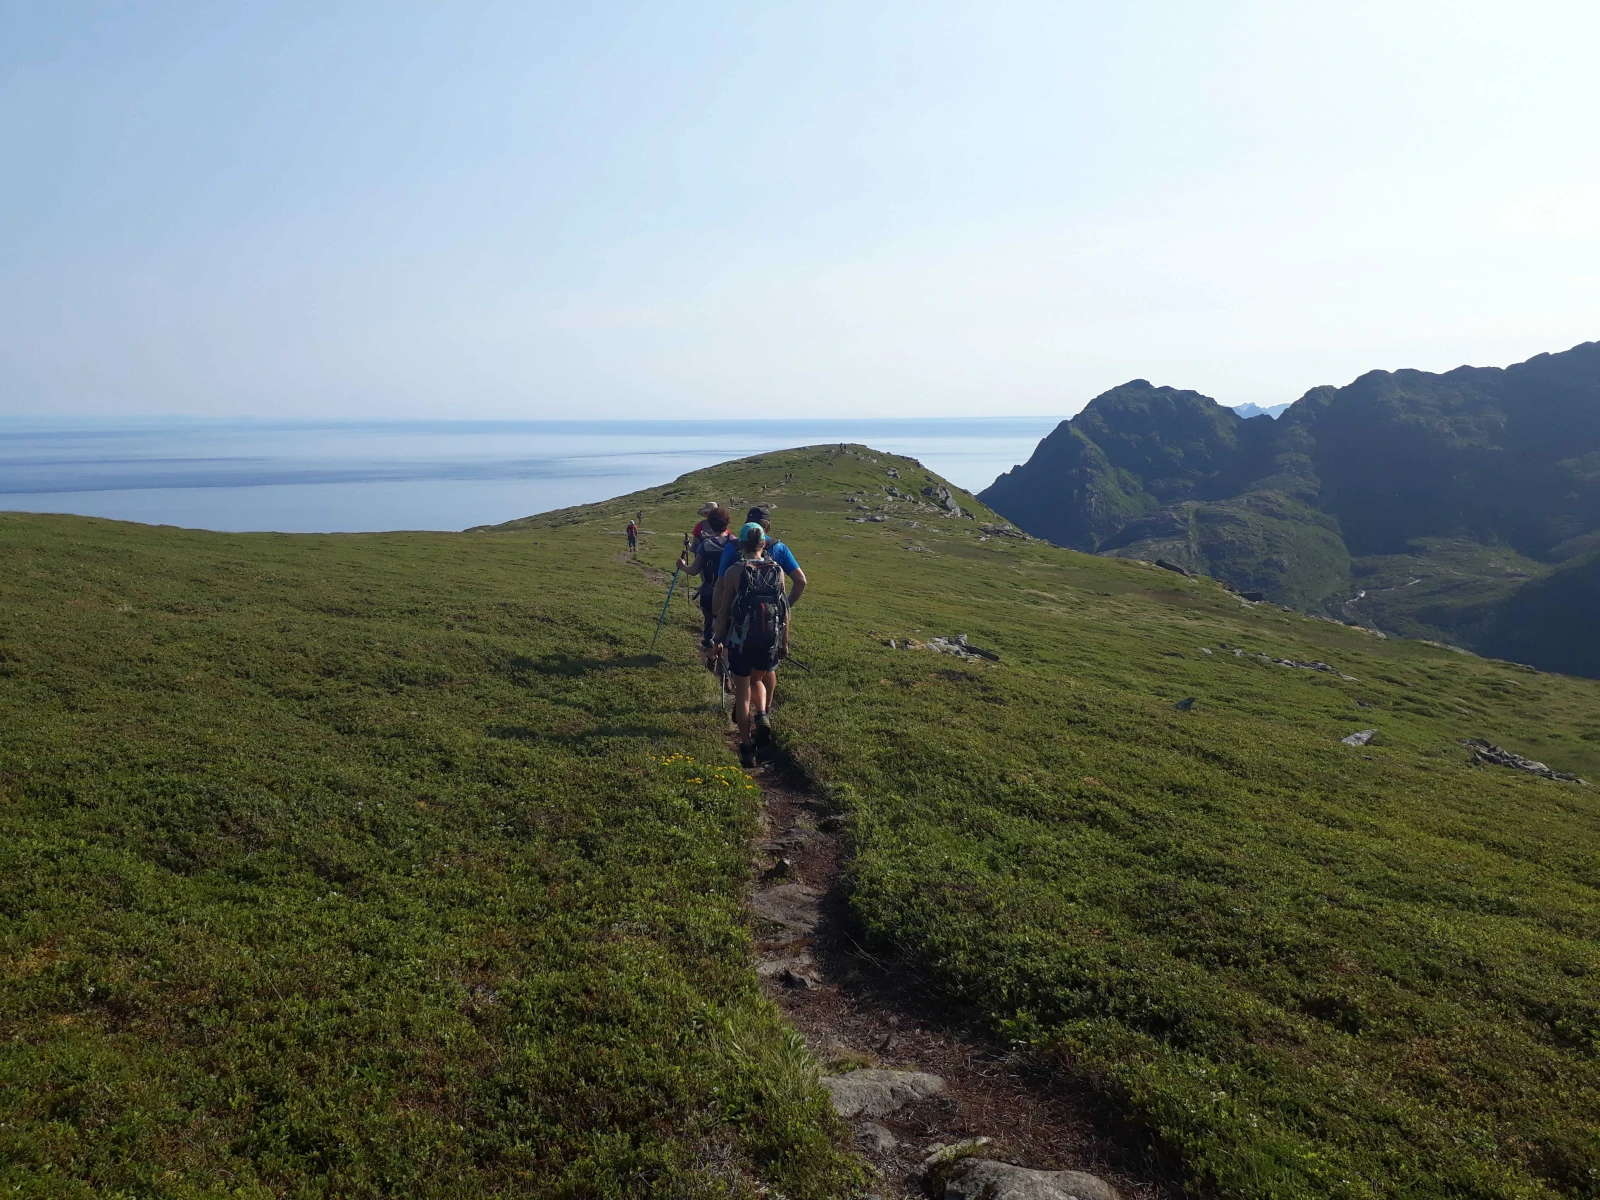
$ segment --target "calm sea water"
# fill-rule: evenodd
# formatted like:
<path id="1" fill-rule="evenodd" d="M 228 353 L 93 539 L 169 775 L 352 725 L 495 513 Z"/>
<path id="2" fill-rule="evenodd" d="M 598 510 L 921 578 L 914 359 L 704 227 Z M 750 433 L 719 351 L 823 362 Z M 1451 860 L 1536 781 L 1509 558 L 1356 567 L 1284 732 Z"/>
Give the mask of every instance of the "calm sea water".
<path id="1" fill-rule="evenodd" d="M 26 420 L 0 418 L 0 510 L 73 513 L 152 523 L 230 531 L 343 532 L 407 529 L 449 530 L 488 524 L 630 492 L 727 459 L 799 445 L 847 441 L 917 458 L 931 469 L 975 492 L 1028 455 L 1057 422 L 1052 418 L 813 421 L 435 421 L 351 422 Z"/>

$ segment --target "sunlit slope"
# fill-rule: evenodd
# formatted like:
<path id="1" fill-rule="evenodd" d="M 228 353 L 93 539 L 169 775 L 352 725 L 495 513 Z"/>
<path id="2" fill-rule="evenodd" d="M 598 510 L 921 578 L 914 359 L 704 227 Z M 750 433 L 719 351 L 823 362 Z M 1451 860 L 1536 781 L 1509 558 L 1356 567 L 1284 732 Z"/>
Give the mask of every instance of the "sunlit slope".
<path id="1" fill-rule="evenodd" d="M 745 459 L 617 500 L 465 534 L 288 537 L 205 534 L 66 518 L 0 516 L 0 1182 L 37 1195 L 713 1195 L 765 1186 L 795 1198 L 850 1194 L 819 1094 L 755 988 L 737 912 L 754 809 L 721 739 L 722 718 L 693 650 L 698 617 L 681 582 L 655 660 L 644 656 L 683 531 L 704 499 L 766 503 L 813 581 L 797 619 L 777 725 L 783 745 L 854 814 L 854 908 L 867 933 L 1005 1036 L 1058 1053 L 1181 1158 L 1192 1180 L 1238 1197 L 1594 1195 L 1600 860 L 1595 790 L 1469 765 L 1458 740 L 1476 735 L 1590 778 L 1600 777 L 1600 687 L 1241 603 L 1214 583 L 1014 538 L 975 500 L 895 456 L 833 446 Z M 889 647 L 958 633 L 1001 656 L 996 664 Z M 621 555 L 624 517 L 645 510 L 641 564 Z M 1336 673 L 1282 667 L 1257 656 L 1329 663 Z M 1380 730 L 1369 748 L 1337 741 L 1365 727 Z"/>
<path id="2" fill-rule="evenodd" d="M 557 537 L 223 535 L 64 517 L 0 515 L 0 1194 L 34 1197 L 564 1197 L 845 1196 L 855 1175 L 804 1056 L 755 985 L 740 905 L 758 799 L 721 744 L 722 711 L 678 638 L 668 663 L 641 656 L 662 592 L 587 528 Z"/>
<path id="3" fill-rule="evenodd" d="M 854 910 L 879 946 L 896 948 L 1009 1038 L 1054 1051 L 1155 1132 L 1198 1184 L 1245 1197 L 1594 1195 L 1600 1175 L 1600 907 L 1600 791 L 1469 764 L 1460 740 L 1477 736 L 1600 781 L 1600 686 L 1240 602 L 1215 583 L 985 532 L 990 515 L 962 496 L 975 518 L 939 516 L 885 495 L 886 485 L 920 498 L 923 476 L 905 459 L 837 446 L 732 463 L 634 497 L 523 524 L 592 537 L 642 506 L 650 529 L 676 530 L 705 497 L 773 503 L 775 528 L 799 556 L 813 584 L 795 619 L 794 653 L 812 670 L 784 672 L 781 740 L 855 815 Z M 958 633 L 1001 656 L 997 665 L 890 646 Z M 690 653 L 690 609 L 673 619 L 670 655 Z M 649 556 L 668 571 L 675 539 L 657 537 Z M 1376 727 L 1372 746 L 1344 746 L 1342 736 Z M 1269 659 L 1326 662 L 1333 673 L 1278 665 Z"/>

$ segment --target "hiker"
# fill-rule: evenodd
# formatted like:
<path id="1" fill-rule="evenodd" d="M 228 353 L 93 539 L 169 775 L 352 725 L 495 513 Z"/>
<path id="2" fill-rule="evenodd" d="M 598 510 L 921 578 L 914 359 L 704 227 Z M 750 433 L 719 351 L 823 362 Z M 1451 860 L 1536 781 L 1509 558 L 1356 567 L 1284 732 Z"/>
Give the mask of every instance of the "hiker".
<path id="1" fill-rule="evenodd" d="M 747 511 L 746 521 L 759 524 L 767 537 L 766 554 L 782 568 L 792 585 L 789 598 L 791 608 L 808 582 L 792 552 L 783 542 L 771 540 L 770 510 L 765 506 L 756 504 Z M 724 549 L 717 573 L 718 578 L 737 561 L 739 552 L 736 543 Z M 775 677 L 768 690 L 766 707 L 769 712 L 773 705 L 775 686 Z"/>
<path id="2" fill-rule="evenodd" d="M 626 527 L 626 532 L 629 552 L 637 552 L 637 539 L 639 528 L 636 519 L 630 519 Z"/>
<path id="3" fill-rule="evenodd" d="M 770 540 L 771 529 L 770 510 L 765 506 L 758 505 L 749 508 L 745 521 L 759 524 L 768 538 L 767 556 L 777 562 L 794 585 L 794 598 L 807 586 L 805 576 L 793 554 L 783 542 Z M 718 578 L 739 559 L 739 547 L 730 538 L 730 543 L 723 551 L 716 573 Z"/>
<path id="4" fill-rule="evenodd" d="M 725 549 L 735 542 L 727 532 L 731 519 L 730 511 L 712 503 L 703 509 L 704 519 L 695 526 L 690 545 L 678 560 L 678 568 L 690 575 L 698 575 L 702 581 L 697 595 L 703 615 L 702 649 L 712 649 L 714 591 Z"/>
<path id="5" fill-rule="evenodd" d="M 708 515 L 720 506 L 714 501 L 710 501 L 705 504 L 697 511 L 697 515 L 701 518 L 692 529 L 690 535 L 691 545 L 698 541 L 706 531 Z"/>
<path id="6" fill-rule="evenodd" d="M 738 559 L 718 579 L 714 598 L 716 642 L 723 648 L 734 687 L 734 716 L 740 732 L 739 754 L 742 767 L 754 767 L 758 748 L 771 743 L 770 710 L 775 691 L 777 666 L 787 647 L 790 611 L 806 585 L 796 563 L 791 591 L 785 596 L 784 575 L 790 573 L 768 554 L 767 531 L 755 520 L 743 525 L 736 540 Z"/>

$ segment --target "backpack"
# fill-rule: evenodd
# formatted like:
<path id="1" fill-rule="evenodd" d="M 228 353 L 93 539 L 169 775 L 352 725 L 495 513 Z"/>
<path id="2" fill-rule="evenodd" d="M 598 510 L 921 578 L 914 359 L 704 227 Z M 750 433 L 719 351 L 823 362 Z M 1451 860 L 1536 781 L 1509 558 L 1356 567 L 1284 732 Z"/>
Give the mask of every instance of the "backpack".
<path id="1" fill-rule="evenodd" d="M 782 568 L 770 559 L 744 560 L 737 591 L 730 607 L 728 643 L 747 652 L 781 646 L 787 626 L 788 608 Z"/>
<path id="2" fill-rule="evenodd" d="M 696 593 L 703 595 L 708 603 L 713 592 L 718 578 L 718 569 L 725 547 L 733 541 L 733 535 L 725 532 L 721 534 L 707 532 L 696 543 L 695 549 L 702 557 L 703 564 L 700 587 Z"/>

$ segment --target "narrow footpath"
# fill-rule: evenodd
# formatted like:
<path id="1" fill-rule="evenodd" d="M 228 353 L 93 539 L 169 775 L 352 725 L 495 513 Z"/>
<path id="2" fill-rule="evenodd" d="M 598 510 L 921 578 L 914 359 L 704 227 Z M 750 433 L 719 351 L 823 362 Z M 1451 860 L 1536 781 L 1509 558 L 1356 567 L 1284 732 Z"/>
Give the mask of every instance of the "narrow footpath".
<path id="1" fill-rule="evenodd" d="M 840 880 L 846 849 L 846 818 L 835 813 L 779 753 L 749 773 L 764 793 L 763 836 L 753 863 L 754 882 L 749 901 L 763 983 L 821 1062 L 835 1109 L 854 1129 L 860 1153 L 877 1171 L 878 1181 L 866 1195 L 884 1200 L 930 1197 L 952 1200 L 1175 1200 L 1182 1192 L 1149 1156 L 1119 1146 L 1094 1123 L 1092 1097 L 1039 1064 L 1019 1059 L 975 1031 L 952 1024 L 928 981 L 902 965 L 882 963 L 856 944 Z"/>

